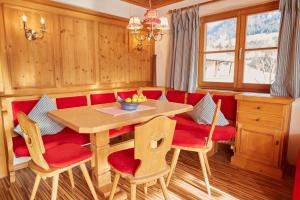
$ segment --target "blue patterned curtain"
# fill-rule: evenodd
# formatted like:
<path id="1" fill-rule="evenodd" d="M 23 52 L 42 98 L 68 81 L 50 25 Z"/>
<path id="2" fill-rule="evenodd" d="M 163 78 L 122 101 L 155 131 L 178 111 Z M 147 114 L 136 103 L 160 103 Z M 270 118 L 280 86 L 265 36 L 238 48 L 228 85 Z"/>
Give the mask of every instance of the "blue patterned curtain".
<path id="1" fill-rule="evenodd" d="M 278 66 L 275 80 L 271 87 L 271 95 L 278 96 L 290 96 L 294 98 L 300 97 L 300 0 L 280 0 L 281 21 L 278 51 Z"/>
<path id="2" fill-rule="evenodd" d="M 171 50 L 170 53 L 170 63 L 168 77 L 168 87 L 178 90 L 186 91 L 190 92 L 194 92 L 197 87 L 198 79 L 198 60 L 199 38 L 199 8 L 194 8 L 187 11 L 178 11 L 172 14 L 171 20 L 170 41 Z"/>

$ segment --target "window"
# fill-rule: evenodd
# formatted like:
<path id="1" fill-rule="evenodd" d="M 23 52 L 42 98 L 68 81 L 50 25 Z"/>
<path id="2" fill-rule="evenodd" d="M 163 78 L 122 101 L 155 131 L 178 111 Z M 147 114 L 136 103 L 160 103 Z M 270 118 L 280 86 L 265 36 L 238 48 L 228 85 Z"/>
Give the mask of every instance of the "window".
<path id="1" fill-rule="evenodd" d="M 261 6 L 214 15 L 201 18 L 201 22 L 199 72 L 199 83 L 200 87 L 226 89 L 249 90 L 265 91 L 269 90 L 270 84 L 274 81 L 277 65 L 277 51 L 280 22 L 280 13 L 278 10 L 278 2 L 266 4 Z"/>

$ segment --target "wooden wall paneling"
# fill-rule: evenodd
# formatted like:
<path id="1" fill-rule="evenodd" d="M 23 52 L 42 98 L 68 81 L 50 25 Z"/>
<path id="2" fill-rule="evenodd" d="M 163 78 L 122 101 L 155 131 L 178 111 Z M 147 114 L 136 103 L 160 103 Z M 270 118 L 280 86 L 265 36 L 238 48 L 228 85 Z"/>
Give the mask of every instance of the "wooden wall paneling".
<path id="1" fill-rule="evenodd" d="M 144 41 L 143 50 L 141 51 L 137 50 L 136 46 L 138 42 L 134 36 L 134 35 L 130 34 L 129 39 L 130 37 L 129 53 L 130 57 L 129 61 L 130 71 L 130 82 L 140 82 L 142 81 L 151 82 L 151 84 L 153 80 L 152 76 L 153 70 L 154 49 L 153 48 L 154 44 L 150 41 L 146 40 Z"/>
<path id="2" fill-rule="evenodd" d="M 100 84 L 112 84 L 120 82 L 129 83 L 129 76 L 128 53 L 128 32 L 125 25 L 121 26 L 117 25 L 103 23 L 99 23 L 99 55 L 100 77 Z"/>
<path id="3" fill-rule="evenodd" d="M 56 17 L 52 14 L 25 8 L 6 5 L 4 5 L 4 17 L 5 29 L 6 43 L 8 66 L 8 70 L 9 74 L 7 74 L 10 79 L 10 87 L 14 89 L 27 88 L 48 88 L 55 87 L 55 71 L 58 58 L 56 42 L 57 38 L 56 29 L 54 22 Z M 43 17 L 46 21 L 47 32 L 42 40 L 29 41 L 25 38 L 24 33 L 22 19 L 24 13 L 28 19 L 28 26 L 38 30 L 40 29 L 40 18 Z"/>
<path id="4" fill-rule="evenodd" d="M 60 26 L 61 48 L 61 59 L 62 63 L 61 67 L 62 75 L 62 86 L 87 85 L 96 85 L 95 47 L 96 36 L 94 30 L 95 26 L 93 21 L 71 17 L 65 16 L 60 16 Z"/>

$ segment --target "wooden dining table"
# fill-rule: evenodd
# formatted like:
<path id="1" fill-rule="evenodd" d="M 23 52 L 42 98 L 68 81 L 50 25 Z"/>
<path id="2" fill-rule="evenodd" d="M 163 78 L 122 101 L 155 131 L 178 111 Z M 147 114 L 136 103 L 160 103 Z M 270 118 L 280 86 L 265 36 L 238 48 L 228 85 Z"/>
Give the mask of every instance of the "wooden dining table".
<path id="1" fill-rule="evenodd" d="M 91 148 L 94 154 L 94 157 L 92 161 L 92 178 L 95 188 L 100 195 L 105 198 L 109 196 L 112 187 L 110 167 L 107 159 L 111 150 L 110 143 L 109 130 L 118 128 L 129 125 L 143 123 L 157 116 L 172 116 L 190 111 L 194 108 L 191 105 L 175 103 L 165 101 L 150 100 L 141 104 L 153 108 L 145 111 L 134 111 L 119 115 L 116 116 L 99 111 L 99 108 L 108 107 L 120 107 L 120 103 L 111 103 L 98 105 L 78 107 L 55 110 L 48 113 L 49 117 L 69 128 L 81 134 L 90 134 L 91 144 Z"/>

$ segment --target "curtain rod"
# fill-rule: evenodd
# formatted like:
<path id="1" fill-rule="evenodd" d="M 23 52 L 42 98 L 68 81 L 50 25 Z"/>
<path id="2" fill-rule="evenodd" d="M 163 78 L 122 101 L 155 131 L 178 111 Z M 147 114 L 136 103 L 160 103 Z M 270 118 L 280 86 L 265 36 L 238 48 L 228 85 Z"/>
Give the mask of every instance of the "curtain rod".
<path id="1" fill-rule="evenodd" d="M 209 4 L 214 3 L 219 1 L 223 1 L 221 0 L 211 0 L 209 1 L 208 1 L 196 4 L 189 6 L 176 9 L 170 10 L 169 9 L 168 13 L 172 13 L 180 10 L 180 11 L 189 9 L 194 7 L 198 7 Z"/>

